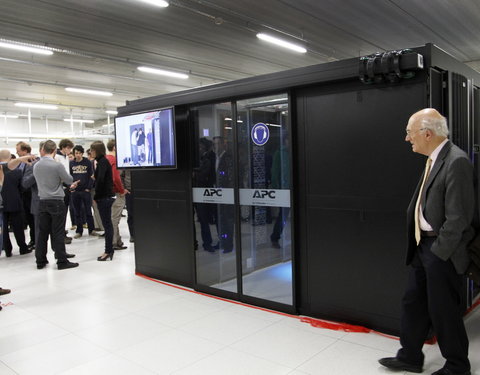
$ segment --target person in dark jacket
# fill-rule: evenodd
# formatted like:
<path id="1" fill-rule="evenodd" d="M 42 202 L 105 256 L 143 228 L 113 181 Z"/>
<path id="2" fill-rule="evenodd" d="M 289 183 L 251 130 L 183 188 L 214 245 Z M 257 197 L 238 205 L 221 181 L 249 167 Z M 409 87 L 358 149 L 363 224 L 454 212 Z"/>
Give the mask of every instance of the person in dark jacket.
<path id="1" fill-rule="evenodd" d="M 105 229 L 105 250 L 103 254 L 96 259 L 99 261 L 105 261 L 110 258 L 111 261 L 114 255 L 113 242 L 113 226 L 111 218 L 112 205 L 114 201 L 112 168 L 106 157 L 106 148 L 103 142 L 97 141 L 91 144 L 90 148 L 92 157 L 94 157 L 96 161 L 96 166 L 94 175 L 95 183 L 95 192 L 94 199 L 97 205 L 101 218 L 102 223 Z"/>
<path id="2" fill-rule="evenodd" d="M 27 246 L 33 249 L 35 242 L 35 228 L 34 217 L 31 213 L 31 206 L 30 208 L 31 200 L 31 192 L 30 188 L 22 188 L 22 195 L 24 207 L 24 211 L 25 217 L 24 223 L 29 226 L 29 232 L 30 240 Z M 32 150 L 30 145 L 25 142 L 21 141 L 16 144 L 16 152 L 19 157 L 30 155 Z M 26 169 L 29 165 L 22 163 L 18 167 L 24 174 Z"/>
<path id="3" fill-rule="evenodd" d="M 4 179 L 3 188 L 1 193 L 3 202 L 3 244 L 5 251 L 7 257 L 11 257 L 13 247 L 9 237 L 8 224 L 10 222 L 12 226 L 15 238 L 21 255 L 32 252 L 32 248 L 29 249 L 25 241 L 25 236 L 23 218 L 23 200 L 21 194 L 21 181 L 23 173 L 21 169 L 9 170 L 7 167 L 4 173 Z M 11 159 L 11 153 L 7 150 L 0 150 L 0 162 L 4 162 L 8 163 Z"/>
<path id="4" fill-rule="evenodd" d="M 83 234 L 83 215 L 85 215 L 89 234 L 91 235 L 95 229 L 92 211 L 92 199 L 90 191 L 93 185 L 92 174 L 93 176 L 93 170 L 92 163 L 87 158 L 83 157 L 84 149 L 81 145 L 77 145 L 73 148 L 74 158 L 70 163 L 70 173 L 75 181 L 79 181 L 77 187 L 71 192 L 71 196 L 74 207 L 75 216 L 76 232 L 73 238 L 80 238 Z"/>

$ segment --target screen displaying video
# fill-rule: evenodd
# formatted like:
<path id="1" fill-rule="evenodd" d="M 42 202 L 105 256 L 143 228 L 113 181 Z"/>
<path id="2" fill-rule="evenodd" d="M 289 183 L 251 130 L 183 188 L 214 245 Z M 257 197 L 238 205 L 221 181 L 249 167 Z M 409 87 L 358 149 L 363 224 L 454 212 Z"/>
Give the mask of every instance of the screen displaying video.
<path id="1" fill-rule="evenodd" d="M 173 107 L 161 110 L 116 117 L 115 124 L 117 163 L 117 168 L 162 168 L 169 169 L 176 168 L 176 152 L 175 137 L 174 112 Z"/>

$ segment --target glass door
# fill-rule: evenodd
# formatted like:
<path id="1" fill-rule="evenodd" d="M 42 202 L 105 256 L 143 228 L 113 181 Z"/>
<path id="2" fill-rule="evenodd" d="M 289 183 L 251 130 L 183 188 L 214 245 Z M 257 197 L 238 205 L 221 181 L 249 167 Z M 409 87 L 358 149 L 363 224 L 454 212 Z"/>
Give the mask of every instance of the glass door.
<path id="1" fill-rule="evenodd" d="M 239 193 L 240 201 L 241 223 L 240 229 L 242 253 L 242 290 L 244 295 L 289 305 L 293 304 L 291 206 L 291 177 L 288 113 L 288 96 L 285 94 L 273 96 L 249 99 L 237 102 L 237 115 L 239 167 L 240 179 Z"/>
<path id="2" fill-rule="evenodd" d="M 232 117 L 231 103 L 223 103 L 196 107 L 191 109 L 193 119 L 197 134 L 195 141 L 196 160 L 193 177 L 194 227 L 195 238 L 196 278 L 198 284 L 237 293 L 237 274 L 235 252 L 235 231 L 234 166 L 233 131 L 231 123 L 228 119 Z"/>
<path id="3" fill-rule="evenodd" d="M 289 113 L 288 94 L 247 99 L 232 103 L 212 104 L 190 108 L 196 134 L 195 143 L 195 167 L 193 173 L 194 228 L 196 239 L 196 284 L 235 293 L 241 301 L 243 296 L 293 306 L 291 197 L 291 171 L 289 137 Z"/>

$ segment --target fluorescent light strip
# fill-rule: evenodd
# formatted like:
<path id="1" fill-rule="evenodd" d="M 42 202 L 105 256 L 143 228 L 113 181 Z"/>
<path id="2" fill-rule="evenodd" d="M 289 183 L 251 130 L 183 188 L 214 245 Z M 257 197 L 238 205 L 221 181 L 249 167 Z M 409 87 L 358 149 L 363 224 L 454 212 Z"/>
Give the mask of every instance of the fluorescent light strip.
<path id="1" fill-rule="evenodd" d="M 118 113 L 118 111 L 111 110 L 107 110 L 106 112 L 105 110 L 105 113 L 113 115 L 117 115 Z"/>
<path id="2" fill-rule="evenodd" d="M 17 115 L 0 115 L 0 118 L 8 118 L 13 119 L 17 119 L 20 117 Z"/>
<path id="3" fill-rule="evenodd" d="M 98 90 L 94 90 L 77 88 L 68 87 L 64 89 L 69 92 L 81 93 L 83 94 L 101 96 L 111 96 L 114 95 L 110 92 L 102 91 Z"/>
<path id="4" fill-rule="evenodd" d="M 166 76 L 183 79 L 188 79 L 189 77 L 187 74 L 174 72 L 161 69 L 157 69 L 148 67 L 141 66 L 137 68 L 138 70 L 144 72 L 149 73 Z"/>
<path id="5" fill-rule="evenodd" d="M 45 109 L 56 110 L 59 108 L 55 105 L 46 104 L 36 103 L 30 103 L 22 102 L 18 102 L 14 105 L 18 107 L 32 108 Z"/>
<path id="6" fill-rule="evenodd" d="M 69 122 L 86 123 L 94 123 L 94 121 L 92 120 L 75 119 L 70 119 L 66 118 L 64 120 L 65 122 Z"/>
<path id="7" fill-rule="evenodd" d="M 167 1 L 163 0 L 139 0 L 145 3 L 159 7 L 160 7 L 164 8 L 169 6 L 169 4 Z"/>
<path id="8" fill-rule="evenodd" d="M 46 48 L 39 46 L 36 47 L 18 43 L 14 42 L 10 42 L 0 41 L 0 46 L 1 48 L 5 48 L 12 49 L 25 52 L 29 52 L 39 54 L 48 55 L 52 55 L 53 53 L 54 52 Z"/>
<path id="9" fill-rule="evenodd" d="M 306 53 L 307 51 L 303 46 L 297 45 L 281 39 L 272 36 L 267 34 L 262 33 L 258 33 L 256 36 L 260 39 L 279 46 L 301 53 Z"/>

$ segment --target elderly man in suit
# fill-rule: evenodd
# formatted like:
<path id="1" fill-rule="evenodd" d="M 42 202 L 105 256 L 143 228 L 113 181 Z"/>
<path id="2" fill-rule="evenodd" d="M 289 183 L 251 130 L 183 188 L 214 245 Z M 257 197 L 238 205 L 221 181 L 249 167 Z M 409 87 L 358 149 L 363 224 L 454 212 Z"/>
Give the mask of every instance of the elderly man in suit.
<path id="1" fill-rule="evenodd" d="M 412 265 L 402 305 L 402 315 L 400 343 L 402 347 L 395 357 L 380 359 L 380 363 L 388 368 L 413 372 L 422 372 L 424 358 L 422 347 L 431 327 L 436 335 L 441 353 L 446 360 L 445 365 L 439 370 L 435 371 L 432 375 L 471 375 L 468 355 L 468 339 L 462 317 L 461 295 L 463 276 L 469 261 L 466 246 L 474 236 L 472 224 L 475 203 L 474 190 L 474 174 L 472 165 L 467 155 L 448 140 L 448 130 L 446 119 L 434 109 L 428 108 L 411 115 L 406 130 L 406 141 L 411 143 L 413 151 L 427 156 L 426 166 L 407 211 L 407 231 L 408 235 L 407 256 L 407 263 Z"/>

